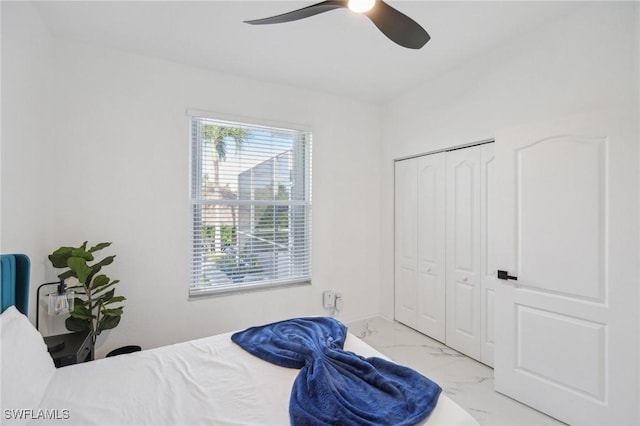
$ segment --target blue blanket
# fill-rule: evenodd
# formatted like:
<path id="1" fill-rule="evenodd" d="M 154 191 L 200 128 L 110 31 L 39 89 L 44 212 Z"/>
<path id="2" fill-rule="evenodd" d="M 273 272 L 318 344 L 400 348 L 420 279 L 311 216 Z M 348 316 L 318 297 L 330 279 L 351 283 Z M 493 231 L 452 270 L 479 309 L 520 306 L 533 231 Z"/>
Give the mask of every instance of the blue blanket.
<path id="1" fill-rule="evenodd" d="M 413 370 L 376 357 L 365 358 L 343 349 L 347 333 L 347 327 L 333 318 L 323 317 L 310 317 L 293 319 L 247 329 L 232 335 L 232 340 L 250 353 L 266 361 L 283 367 L 301 369 L 292 388 L 289 406 L 291 425 L 413 425 L 428 417 L 437 402 L 441 388 L 435 383 Z"/>

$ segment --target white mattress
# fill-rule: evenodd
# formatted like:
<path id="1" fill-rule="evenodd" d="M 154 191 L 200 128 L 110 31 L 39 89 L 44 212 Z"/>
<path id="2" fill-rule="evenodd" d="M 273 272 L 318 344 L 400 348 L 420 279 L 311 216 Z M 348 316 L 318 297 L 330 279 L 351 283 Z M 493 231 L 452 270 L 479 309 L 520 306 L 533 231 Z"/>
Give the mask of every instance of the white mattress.
<path id="1" fill-rule="evenodd" d="M 229 333 L 183 343 L 61 368 L 57 370 L 46 391 L 39 408 L 46 410 L 68 411 L 68 420 L 52 420 L 51 424 L 78 425 L 289 425 L 288 405 L 291 388 L 298 371 L 272 365 L 251 355 L 232 342 Z M 474 418 L 442 393 L 437 406 L 425 423 L 429 425 L 478 425 Z M 344 348 L 364 356 L 383 356 L 357 337 L 349 334 Z M 41 420 L 33 420 L 32 424 L 42 425 L 48 422 Z"/>

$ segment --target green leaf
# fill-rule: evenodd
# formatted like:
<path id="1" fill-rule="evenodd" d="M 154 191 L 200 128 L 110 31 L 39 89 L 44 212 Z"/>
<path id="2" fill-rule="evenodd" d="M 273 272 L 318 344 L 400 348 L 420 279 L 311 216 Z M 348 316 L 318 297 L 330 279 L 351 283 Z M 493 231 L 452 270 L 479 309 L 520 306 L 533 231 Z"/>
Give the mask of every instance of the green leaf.
<path id="1" fill-rule="evenodd" d="M 92 271 L 92 270 L 87 264 L 85 259 L 80 257 L 70 257 L 67 262 L 69 268 L 75 272 L 78 279 L 82 284 L 87 284 L 87 278 Z"/>
<path id="2" fill-rule="evenodd" d="M 104 304 L 112 298 L 113 298 L 116 289 L 112 289 L 107 292 L 100 295 L 94 295 L 94 300 L 101 302 Z"/>
<path id="3" fill-rule="evenodd" d="M 121 316 L 123 313 L 123 307 L 118 307 L 120 308 L 108 309 L 103 309 L 102 312 L 104 315 L 109 316 Z"/>
<path id="4" fill-rule="evenodd" d="M 56 268 L 67 268 L 67 260 L 71 255 L 72 251 L 76 248 L 72 247 L 68 247 L 64 246 L 56 250 L 50 255 L 48 257 L 52 264 Z"/>
<path id="5" fill-rule="evenodd" d="M 121 319 L 121 316 L 104 316 L 100 321 L 97 328 L 99 334 L 101 331 L 115 328 L 119 323 Z"/>
<path id="6" fill-rule="evenodd" d="M 66 325 L 67 330 L 74 332 L 81 331 L 90 331 L 91 329 L 90 320 L 84 320 L 72 317 L 68 317 L 65 322 L 65 327 Z"/>
<path id="7" fill-rule="evenodd" d="M 81 299 L 83 298 L 74 297 L 74 309 L 78 306 L 87 306 L 88 302 L 87 300 Z"/>
<path id="8" fill-rule="evenodd" d="M 93 281 L 91 285 L 91 289 L 94 289 L 108 284 L 110 280 L 108 276 L 102 274 L 94 277 Z"/>
<path id="9" fill-rule="evenodd" d="M 92 267 L 94 268 L 98 267 L 100 268 L 104 266 L 106 266 L 112 263 L 113 263 L 114 260 L 116 256 L 114 255 L 110 256 L 108 256 L 103 259 L 99 262 L 93 265 Z"/>
<path id="10" fill-rule="evenodd" d="M 99 288 L 94 289 L 93 293 L 96 294 L 116 284 L 120 282 L 119 280 L 114 280 L 103 286 Z"/>
<path id="11" fill-rule="evenodd" d="M 74 297 L 74 307 L 72 313 L 77 311 L 78 312 L 84 312 L 80 310 L 82 309 L 89 309 L 89 305 L 87 300 L 82 299 L 78 297 Z"/>
<path id="12" fill-rule="evenodd" d="M 89 285 L 91 284 L 93 280 L 95 275 L 99 272 L 100 268 L 95 268 L 92 266 L 90 266 L 91 270 L 91 272 L 87 277 L 87 281 L 85 282 Z"/>
<path id="13" fill-rule="evenodd" d="M 104 301 L 104 305 L 116 303 L 126 300 L 127 299 L 123 296 L 114 296 L 116 297 L 112 297 L 109 301 L 105 302 Z"/>
<path id="14" fill-rule="evenodd" d="M 119 282 L 118 280 L 114 280 L 109 283 L 108 284 L 98 288 L 92 289 L 92 294 L 96 294 L 102 291 L 103 291 Z"/>
<path id="15" fill-rule="evenodd" d="M 76 313 L 90 315 L 90 312 L 88 308 L 88 301 L 81 300 L 80 298 L 74 298 L 74 308 L 71 314 Z"/>
<path id="16" fill-rule="evenodd" d="M 88 302 L 81 302 L 74 304 L 74 308 L 70 315 L 75 318 L 84 320 L 88 320 L 96 317 L 91 311 L 88 306 Z"/>
<path id="17" fill-rule="evenodd" d="M 109 242 L 102 242 L 104 243 L 100 243 L 92 247 L 88 250 L 90 253 L 94 253 L 95 252 L 103 249 L 110 246 L 113 243 Z"/>
<path id="18" fill-rule="evenodd" d="M 92 254 L 81 248 L 78 248 L 71 251 L 71 257 L 79 257 L 84 259 L 87 261 L 92 261 L 94 258 Z"/>

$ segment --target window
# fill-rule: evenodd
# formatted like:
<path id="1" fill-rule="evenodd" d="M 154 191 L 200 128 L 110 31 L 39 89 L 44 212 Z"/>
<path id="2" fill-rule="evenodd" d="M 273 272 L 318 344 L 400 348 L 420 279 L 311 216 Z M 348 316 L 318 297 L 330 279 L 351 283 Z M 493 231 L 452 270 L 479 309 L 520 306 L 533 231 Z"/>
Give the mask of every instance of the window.
<path id="1" fill-rule="evenodd" d="M 192 267 L 190 296 L 239 291 L 265 287 L 310 282 L 311 272 L 311 137 L 310 131 L 271 127 L 212 119 L 200 114 L 191 114 L 191 136 L 192 156 L 191 177 L 192 237 Z"/>

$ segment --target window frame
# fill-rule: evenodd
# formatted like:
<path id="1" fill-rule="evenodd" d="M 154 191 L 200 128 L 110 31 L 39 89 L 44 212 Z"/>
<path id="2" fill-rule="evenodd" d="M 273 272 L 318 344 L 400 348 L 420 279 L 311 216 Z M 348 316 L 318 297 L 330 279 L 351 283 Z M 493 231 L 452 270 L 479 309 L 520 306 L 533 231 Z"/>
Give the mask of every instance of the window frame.
<path id="1" fill-rule="evenodd" d="M 242 293 L 305 285 L 310 285 L 312 281 L 312 154 L 313 133 L 310 126 L 262 120 L 253 118 L 226 115 L 197 110 L 187 110 L 188 124 L 189 158 L 189 233 L 189 276 L 188 283 L 189 299 L 197 299 L 202 297 L 219 296 Z M 304 217 L 304 243 L 302 253 L 307 255 L 306 269 L 309 273 L 304 276 L 278 280 L 256 281 L 218 287 L 214 286 L 200 286 L 196 285 L 198 274 L 196 270 L 202 267 L 196 234 L 196 221 L 195 204 L 206 205 L 203 199 L 197 198 L 196 194 L 202 187 L 202 146 L 194 143 L 194 135 L 193 130 L 194 120 L 207 120 L 254 129 L 261 128 L 268 130 L 281 130 L 299 132 L 304 135 L 303 150 L 303 168 L 304 180 L 303 184 L 304 200 L 290 200 L 286 201 L 272 200 L 266 203 L 272 205 L 303 206 L 306 210 Z M 266 204 L 259 200 L 238 200 L 234 202 L 219 200 L 224 204 L 240 206 L 245 205 L 257 206 Z M 300 149 L 297 142 L 291 150 Z"/>

